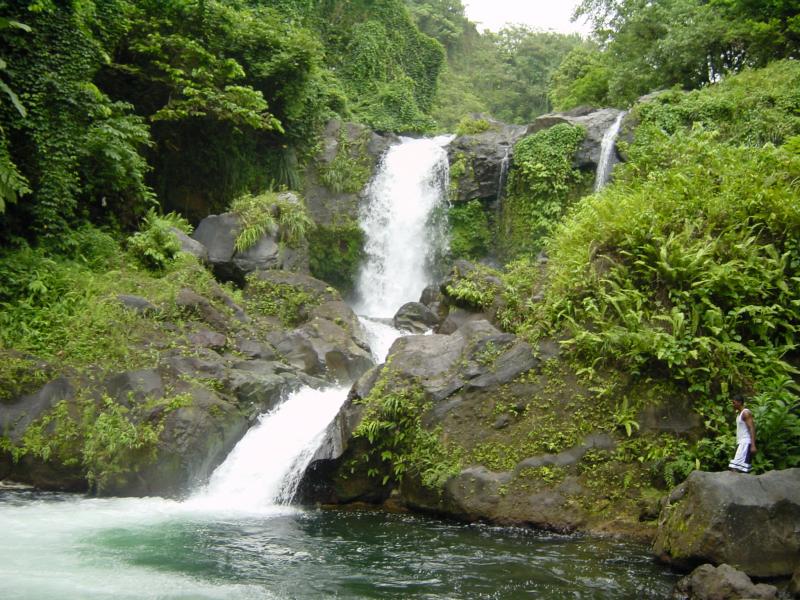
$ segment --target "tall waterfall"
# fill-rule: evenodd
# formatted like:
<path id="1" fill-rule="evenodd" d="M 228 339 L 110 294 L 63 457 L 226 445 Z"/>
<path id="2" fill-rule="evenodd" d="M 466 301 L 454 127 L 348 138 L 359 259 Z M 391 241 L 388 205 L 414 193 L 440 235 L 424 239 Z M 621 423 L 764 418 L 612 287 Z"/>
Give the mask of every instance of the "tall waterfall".
<path id="1" fill-rule="evenodd" d="M 594 189 L 595 193 L 604 187 L 610 178 L 612 168 L 616 162 L 615 144 L 623 118 L 626 113 L 624 111 L 619 113 L 613 124 L 606 130 L 601 143 L 601 150 L 600 157 L 597 167 Z"/>
<path id="2" fill-rule="evenodd" d="M 358 276 L 356 312 L 373 317 L 391 317 L 403 303 L 417 300 L 425 286 L 432 282 L 431 264 L 445 237 L 435 218 L 435 208 L 444 206 L 449 175 L 445 147 L 453 136 L 440 136 L 428 139 L 403 139 L 402 143 L 390 148 L 368 190 L 368 202 L 363 206 L 360 216 L 360 223 L 366 235 L 366 259 Z"/>
<path id="3" fill-rule="evenodd" d="M 444 148 L 453 136 L 442 136 L 431 139 L 406 139 L 389 150 L 370 187 L 369 200 L 361 214 L 361 223 L 366 233 L 368 258 L 360 273 L 357 290 L 359 301 L 357 311 L 369 317 L 391 317 L 404 302 L 417 299 L 432 277 L 430 265 L 444 238 L 444 232 L 438 229 L 434 211 L 444 204 L 448 180 L 447 154 Z M 322 441 L 326 430 L 347 397 L 348 388 L 313 389 L 305 387 L 289 395 L 283 403 L 271 412 L 260 416 L 259 421 L 240 441 L 224 462 L 213 474 L 207 486 L 187 501 L 188 506 L 210 510 L 260 511 L 276 505 L 290 502 L 307 467 Z M 362 318 L 376 362 L 383 362 L 392 342 L 401 334 L 380 320 Z"/>

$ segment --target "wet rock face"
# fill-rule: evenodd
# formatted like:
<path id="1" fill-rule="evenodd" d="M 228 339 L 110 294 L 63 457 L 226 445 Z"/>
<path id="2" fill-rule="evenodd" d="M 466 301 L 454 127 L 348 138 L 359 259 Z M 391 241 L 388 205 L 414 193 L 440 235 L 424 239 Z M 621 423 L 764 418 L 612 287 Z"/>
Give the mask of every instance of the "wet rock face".
<path id="1" fill-rule="evenodd" d="M 439 317 L 429 308 L 424 304 L 420 302 L 409 302 L 399 308 L 393 319 L 393 324 L 395 328 L 414 333 L 423 333 L 436 326 L 439 322 Z"/>
<path id="2" fill-rule="evenodd" d="M 565 123 L 575 126 L 582 126 L 586 131 L 586 135 L 574 158 L 574 165 L 578 168 L 584 170 L 595 170 L 599 162 L 603 137 L 622 111 L 610 108 L 606 108 L 589 112 L 581 111 L 574 112 L 556 113 L 541 116 L 528 126 L 526 135 L 530 135 L 558 124 Z"/>
<path id="3" fill-rule="evenodd" d="M 661 559 L 680 568 L 687 568 L 706 562 L 717 564 L 726 563 L 752 576 L 765 577 L 790 576 L 800 561 L 800 468 L 773 471 L 757 476 L 726 472 L 715 473 L 695 472 L 683 483 L 673 490 L 659 518 L 659 529 L 653 549 Z"/>
<path id="4" fill-rule="evenodd" d="M 493 200 L 497 199 L 503 160 L 509 158 L 514 144 L 525 135 L 525 126 L 520 126 L 499 124 L 495 129 L 480 134 L 461 136 L 454 139 L 447 148 L 451 169 L 457 169 L 451 200 L 455 202 L 464 202 L 474 199 Z"/>
<path id="5" fill-rule="evenodd" d="M 777 587 L 766 584 L 754 584 L 744 572 L 735 569 L 729 565 L 723 564 L 716 567 L 710 564 L 704 564 L 697 568 L 689 575 L 680 580 L 676 585 L 671 600 L 737 600 L 743 598 L 754 600 L 772 600 L 778 598 Z"/>

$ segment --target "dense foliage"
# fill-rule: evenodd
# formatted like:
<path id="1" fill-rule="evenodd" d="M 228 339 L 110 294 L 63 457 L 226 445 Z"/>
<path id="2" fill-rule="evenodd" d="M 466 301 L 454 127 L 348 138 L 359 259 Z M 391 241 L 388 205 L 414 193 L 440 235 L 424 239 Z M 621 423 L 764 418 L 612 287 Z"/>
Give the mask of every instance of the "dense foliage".
<path id="1" fill-rule="evenodd" d="M 576 16 L 589 18 L 594 27 L 594 34 L 603 49 L 600 56 L 588 54 L 574 55 L 559 70 L 560 79 L 554 99 L 561 107 L 596 102 L 624 106 L 652 90 L 677 85 L 687 89 L 692 89 L 717 81 L 726 75 L 739 72 L 748 67 L 761 67 L 776 59 L 797 58 L 800 53 L 800 15 L 793 0 L 762 1 L 742 0 L 661 0 L 654 2 L 635 0 L 583 0 L 576 11 Z M 605 86 L 608 95 L 599 96 Z"/>

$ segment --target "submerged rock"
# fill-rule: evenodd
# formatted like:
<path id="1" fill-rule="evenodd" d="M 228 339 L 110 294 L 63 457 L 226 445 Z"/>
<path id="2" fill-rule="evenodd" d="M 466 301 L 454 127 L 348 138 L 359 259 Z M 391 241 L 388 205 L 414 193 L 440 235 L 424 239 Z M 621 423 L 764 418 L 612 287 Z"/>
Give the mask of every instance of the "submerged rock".
<path id="1" fill-rule="evenodd" d="M 800 468 L 773 471 L 757 476 L 728 472 L 712 473 L 695 471 L 680 485 L 673 490 L 659 518 L 659 528 L 653 547 L 654 552 L 663 560 L 680 568 L 688 568 L 704 562 L 717 564 L 726 563 L 752 576 L 765 577 L 790 576 L 800 561 Z"/>
<path id="2" fill-rule="evenodd" d="M 775 600 L 778 596 L 776 587 L 768 584 L 754 584 L 744 572 L 735 569 L 727 564 L 721 564 L 719 568 L 707 563 L 697 568 L 689 575 L 680 580 L 676 585 L 672 596 L 672 600 L 736 600 L 744 598 L 755 600 Z"/>

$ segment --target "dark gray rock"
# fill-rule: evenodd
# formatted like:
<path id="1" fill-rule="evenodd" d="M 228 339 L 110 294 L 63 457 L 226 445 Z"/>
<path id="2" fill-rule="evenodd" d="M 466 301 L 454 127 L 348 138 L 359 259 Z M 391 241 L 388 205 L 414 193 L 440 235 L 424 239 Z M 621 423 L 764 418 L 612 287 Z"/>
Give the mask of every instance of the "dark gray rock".
<path id="1" fill-rule="evenodd" d="M 46 384 L 36 392 L 21 397 L 10 403 L 0 403 L 0 434 L 7 436 L 13 443 L 19 443 L 26 429 L 33 423 L 42 417 L 56 406 L 60 401 L 73 399 L 75 395 L 75 390 L 68 379 L 61 377 Z"/>
<path id="2" fill-rule="evenodd" d="M 686 569 L 705 562 L 716 564 L 727 563 L 751 576 L 766 577 L 790 576 L 800 561 L 800 468 L 773 471 L 757 476 L 729 472 L 713 473 L 695 471 L 680 485 L 673 490 L 660 515 L 658 532 L 653 547 L 654 553 L 664 561 Z"/>
<path id="3" fill-rule="evenodd" d="M 429 307 L 434 304 L 439 303 L 443 300 L 443 296 L 441 292 L 439 284 L 432 284 L 425 287 L 422 292 L 420 297 L 419 302 Z"/>
<path id="4" fill-rule="evenodd" d="M 333 162 L 341 149 L 341 139 L 345 140 L 346 145 L 350 148 L 351 158 L 363 159 L 369 168 L 374 171 L 380 159 L 389 147 L 399 140 L 395 135 L 381 135 L 369 130 L 362 125 L 331 120 L 324 131 L 319 154 L 309 164 L 305 177 L 304 194 L 306 205 L 313 220 L 319 225 L 330 225 L 336 221 L 357 219 L 359 207 L 365 195 L 365 190 L 355 193 L 337 192 L 326 187 L 321 180 L 319 172 Z"/>
<path id="5" fill-rule="evenodd" d="M 216 276 L 222 281 L 232 281 L 242 285 L 247 274 L 257 270 L 280 269 L 292 269 L 307 272 L 307 254 L 304 241 L 296 249 L 286 248 L 282 249 L 278 242 L 279 234 L 277 228 L 258 239 L 255 244 L 243 251 L 236 251 L 235 241 L 243 229 L 242 221 L 235 213 L 224 213 L 220 215 L 210 215 L 200 222 L 191 237 L 207 248 L 209 262 Z M 287 191 L 284 195 L 289 198 L 297 198 Z"/>
<path id="6" fill-rule="evenodd" d="M 152 315 L 157 313 L 158 309 L 156 306 L 146 299 L 140 296 L 123 294 L 119 294 L 117 298 L 124 307 L 137 313 L 144 315 Z"/>
<path id="7" fill-rule="evenodd" d="M 201 263 L 207 263 L 209 255 L 208 250 L 202 243 L 190 237 L 181 230 L 174 227 L 169 227 L 170 230 L 178 240 L 181 246 L 181 251 L 185 252 L 196 257 Z"/>
<path id="8" fill-rule="evenodd" d="M 477 312 L 457 307 L 450 307 L 446 317 L 436 329 L 437 333 L 448 335 L 453 333 L 463 326 L 470 322 L 479 321 L 488 321 L 490 316 L 483 312 Z"/>
<path id="9" fill-rule="evenodd" d="M 236 349 L 243 355 L 251 359 L 257 359 L 271 361 L 276 359 L 277 357 L 276 351 L 270 346 L 253 340 L 241 338 L 237 338 L 236 343 Z"/>
<path id="10" fill-rule="evenodd" d="M 217 310 L 209 300 L 202 296 L 187 288 L 183 288 L 179 292 L 176 298 L 175 302 L 179 309 L 186 314 L 198 318 L 206 323 L 216 330 L 223 331 L 228 331 L 230 328 L 230 321 L 221 311 Z"/>
<path id="11" fill-rule="evenodd" d="M 156 399 L 164 396 L 164 385 L 160 373 L 154 369 L 144 369 L 125 372 L 115 375 L 106 380 L 105 385 L 106 393 L 119 404 L 130 407 L 147 399 Z"/>
<path id="12" fill-rule="evenodd" d="M 220 350 L 226 347 L 227 343 L 227 339 L 226 336 L 220 333 L 204 329 L 187 335 L 189 343 L 196 347 L 202 348 L 206 348 L 214 350 Z"/>
<path id="13" fill-rule="evenodd" d="M 423 333 L 429 330 L 438 324 L 439 320 L 438 316 L 425 305 L 419 302 L 408 302 L 400 307 L 393 318 L 393 324 L 395 328 L 414 333 Z"/>
<path id="14" fill-rule="evenodd" d="M 689 575 L 680 580 L 676 585 L 672 596 L 673 600 L 736 600 L 744 598 L 755 600 L 774 600 L 778 598 L 777 588 L 771 585 L 763 584 L 754 584 L 744 572 L 735 569 L 727 564 L 722 564 L 716 567 L 710 564 L 705 564 L 698 567 Z"/>
<path id="15" fill-rule="evenodd" d="M 560 123 L 564 123 L 583 127 L 587 132 L 575 156 L 574 163 L 576 167 L 585 170 L 595 170 L 599 161 L 603 137 L 608 129 L 615 121 L 622 111 L 610 108 L 593 111 L 587 114 L 556 113 L 540 116 L 527 128 L 526 135 L 531 135 Z"/>
<path id="16" fill-rule="evenodd" d="M 607 450 L 611 450 L 615 447 L 615 443 L 608 434 L 602 433 L 590 435 L 577 446 L 568 449 L 556 454 L 546 454 L 525 459 L 519 462 L 514 471 L 515 476 L 527 468 L 539 468 L 545 466 L 551 467 L 554 466 L 563 467 L 574 466 L 582 459 L 586 452 L 592 449 Z"/>
<path id="17" fill-rule="evenodd" d="M 500 179 L 504 160 L 508 160 L 515 142 L 525 135 L 525 126 L 497 124 L 492 130 L 479 134 L 456 137 L 447 147 L 449 160 L 451 165 L 459 163 L 465 166 L 465 172 L 458 179 L 452 189 L 451 200 L 455 202 L 465 202 L 473 199 L 496 200 L 500 186 Z"/>

